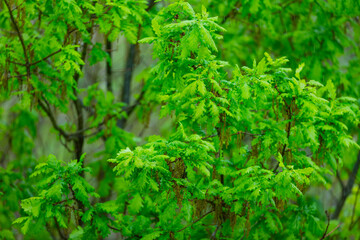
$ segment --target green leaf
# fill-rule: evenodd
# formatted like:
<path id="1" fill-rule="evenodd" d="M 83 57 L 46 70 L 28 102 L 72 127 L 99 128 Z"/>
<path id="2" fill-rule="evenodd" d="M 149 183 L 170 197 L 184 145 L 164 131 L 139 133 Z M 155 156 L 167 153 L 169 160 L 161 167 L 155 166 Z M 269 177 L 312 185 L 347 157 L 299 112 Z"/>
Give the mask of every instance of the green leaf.
<path id="1" fill-rule="evenodd" d="M 201 118 L 205 112 L 205 103 L 206 102 L 202 101 L 195 107 L 194 120 L 197 120 Z"/>
<path id="2" fill-rule="evenodd" d="M 301 63 L 298 67 L 295 72 L 295 75 L 298 80 L 301 80 L 300 73 L 305 65 L 304 63 Z"/>
<path id="3" fill-rule="evenodd" d="M 328 80 L 327 83 L 326 87 L 329 93 L 329 97 L 334 100 L 336 97 L 336 89 L 334 85 L 331 80 Z"/>
<path id="4" fill-rule="evenodd" d="M 138 213 L 143 206 L 143 200 L 141 196 L 139 195 L 141 194 L 136 194 L 129 202 L 129 211 L 130 211 L 135 214 Z"/>
<path id="5" fill-rule="evenodd" d="M 201 40 L 204 41 L 205 44 L 213 50 L 217 52 L 218 51 L 215 43 L 208 30 L 204 28 L 204 26 L 200 24 L 197 26 L 199 27 L 200 35 L 202 36 Z"/>
<path id="6" fill-rule="evenodd" d="M 147 234 L 140 239 L 142 240 L 154 240 L 161 236 L 162 232 L 163 231 L 157 231 Z"/>

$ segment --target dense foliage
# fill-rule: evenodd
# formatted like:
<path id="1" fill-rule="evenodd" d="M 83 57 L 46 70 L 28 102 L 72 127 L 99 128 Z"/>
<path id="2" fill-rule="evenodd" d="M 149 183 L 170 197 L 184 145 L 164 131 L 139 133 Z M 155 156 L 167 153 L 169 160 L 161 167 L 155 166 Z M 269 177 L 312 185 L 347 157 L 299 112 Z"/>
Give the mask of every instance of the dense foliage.
<path id="1" fill-rule="evenodd" d="M 356 239 L 360 237 L 359 180 L 357 176 L 360 165 L 359 141 L 360 99 L 359 60 L 360 4 L 357 0 L 339 1 L 310 0 L 296 1 L 192 1 L 86 0 L 78 1 L 0 0 L 0 99 L 2 103 L 0 117 L 0 239 L 147 239 Z M 125 65 L 124 76 L 116 76 L 115 67 Z M 145 67 L 139 63 L 141 58 L 151 62 Z M 144 53 L 152 52 L 153 60 Z M 120 49 L 125 43 L 128 50 Z M 142 90 L 134 90 L 134 84 Z"/>

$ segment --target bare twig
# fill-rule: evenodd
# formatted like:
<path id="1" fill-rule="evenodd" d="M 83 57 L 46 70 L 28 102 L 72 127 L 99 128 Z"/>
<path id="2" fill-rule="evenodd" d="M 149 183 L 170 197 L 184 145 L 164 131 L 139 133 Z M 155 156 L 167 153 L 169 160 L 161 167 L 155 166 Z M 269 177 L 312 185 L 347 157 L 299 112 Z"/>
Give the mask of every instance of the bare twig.
<path id="1" fill-rule="evenodd" d="M 327 234 L 328 229 L 330 224 L 330 216 L 328 212 L 329 211 L 325 211 L 327 218 L 327 225 L 325 231 L 323 235 L 320 239 L 321 240 L 325 239 L 325 238 Z"/>
<path id="2" fill-rule="evenodd" d="M 323 239 L 328 238 L 326 237 L 330 236 L 330 234 L 331 234 L 337 229 L 341 226 L 342 223 L 339 223 L 335 228 L 326 235 L 325 236 Z"/>

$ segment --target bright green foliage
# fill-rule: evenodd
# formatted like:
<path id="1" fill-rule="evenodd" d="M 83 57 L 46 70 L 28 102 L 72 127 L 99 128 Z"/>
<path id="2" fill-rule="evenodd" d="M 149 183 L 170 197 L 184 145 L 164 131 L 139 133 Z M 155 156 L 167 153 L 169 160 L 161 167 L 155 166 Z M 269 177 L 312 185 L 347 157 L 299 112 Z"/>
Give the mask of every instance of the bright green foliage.
<path id="1" fill-rule="evenodd" d="M 303 1 L 301 10 L 291 6 L 293 1 L 281 2 L 250 0 L 240 4 L 236 1 L 209 1 L 209 6 L 219 4 L 218 11 L 179 0 L 167 5 L 155 13 L 150 13 L 145 1 L 60 1 L 56 4 L 52 1 L 26 1 L 18 10 L 2 12 L 0 25 L 2 29 L 0 44 L 0 67 L 6 74 L 1 75 L 4 96 L 9 98 L 20 94 L 22 102 L 11 109 L 16 117 L 11 123 L 0 122 L 1 133 L 14 132 L 14 155 L 31 163 L 0 168 L 1 224 L 5 224 L 5 230 L 0 231 L 0 238 L 15 239 L 9 221 L 27 237 L 41 236 L 45 239 L 105 239 L 117 236 L 121 239 L 319 239 L 338 226 L 336 221 L 329 222 L 320 203 L 311 197 L 312 187 L 329 187 L 343 165 L 348 149 L 360 149 L 359 145 L 353 140 L 352 131 L 360 122 L 359 99 L 343 96 L 344 91 L 357 98 L 358 90 L 339 89 L 346 85 L 337 60 L 345 50 L 338 40 L 358 53 L 355 40 L 341 31 L 344 22 L 350 21 L 354 34 L 359 34 L 353 20 L 356 10 L 341 11 L 351 2 L 358 8 L 354 0 L 340 5 L 334 1 Z M 121 32 L 130 43 L 152 44 L 154 58 L 158 60 L 150 70 L 145 70 L 140 76 L 145 78 L 144 95 L 142 110 L 147 111 L 161 105 L 160 116 L 170 121 L 174 129 L 171 134 L 149 136 L 142 145 L 135 146 L 136 138 L 119 126 L 118 121 L 129 117 L 126 104 L 119 102 L 111 91 L 103 91 L 99 83 L 81 84 L 88 46 L 92 46 L 87 60 L 90 65 L 103 61 L 111 63 L 111 59 L 101 44 L 92 42 L 94 24 L 108 41 L 114 41 Z M 75 161 L 62 161 L 51 155 L 36 162 L 32 151 L 37 131 L 38 116 L 27 108 L 32 106 L 48 116 L 61 141 L 74 143 Z M 249 29 L 230 27 L 225 29 L 211 11 L 222 12 L 231 5 L 230 19 L 241 8 L 238 19 L 248 21 Z M 341 232 L 341 237 L 359 237 L 355 217 L 360 214 L 356 207 L 358 188 L 355 195 L 348 200 L 354 205 L 352 220 L 345 220 L 346 230 Z M 96 159 L 85 166 L 85 154 L 79 155 L 78 146 L 85 142 L 95 148 L 98 141 L 104 141 L 103 149 L 90 156 Z M 70 103 L 74 106 L 77 118 L 70 124 L 58 125 L 51 111 L 53 107 L 65 114 L 71 113 Z M 316 44 L 327 46 L 318 54 L 299 51 L 298 46 Z M 324 20 L 311 14 L 322 12 L 325 16 L 337 13 L 340 17 L 327 22 L 327 29 L 320 25 Z M 11 11 L 16 15 L 21 35 L 5 31 L 13 27 Z M 244 52 L 244 42 L 251 46 L 265 42 L 255 54 Z M 260 26 L 266 29 L 250 39 L 245 33 Z M 292 27 L 286 34 L 275 32 L 278 24 Z M 145 25 L 145 37 L 138 41 L 141 24 Z M 239 68 L 238 64 L 253 58 L 252 65 Z M 283 44 L 278 50 L 272 48 L 275 40 Z M 350 59 L 346 69 L 348 76 L 353 67 Z M 89 112 L 85 121 L 80 113 L 84 109 Z M 21 210 L 17 204 L 6 206 L 10 201 L 21 202 Z M 274 35 L 273 39 L 265 39 L 268 32 Z M 13 190 L 11 184 L 27 191 Z M 5 1 L 6 8 L 10 7 L 13 1 Z M 304 54 L 311 57 L 297 61 Z M 288 57 L 277 57 L 284 52 Z M 329 34 L 335 39 L 328 41 Z M 314 10 L 306 9 L 309 4 Z M 19 41 L 29 48 L 23 48 Z M 22 173 L 12 171 L 13 167 Z"/>
<path id="2" fill-rule="evenodd" d="M 331 80 L 325 87 L 319 82 L 306 80 L 301 76 L 302 64 L 292 76 L 291 69 L 283 68 L 286 58 L 274 60 L 267 54 L 258 64 L 254 61 L 253 67 L 235 68 L 232 78 L 227 80 L 222 67 L 227 64 L 215 59 L 211 52 L 216 51 L 210 31 L 223 30 L 208 18 L 205 10 L 200 14 L 194 14 L 187 3 L 172 4 L 152 21 L 157 38 L 141 40 L 153 42 L 155 51 L 160 60 L 155 67 L 156 77 L 150 84 L 162 85 L 163 114 L 174 113 L 177 121 L 181 122 L 175 137 L 169 139 L 183 142 L 168 142 L 152 137 L 143 148 L 136 148 L 134 152 L 128 149 L 120 152 L 116 160 L 110 160 L 118 164 L 114 170 L 130 180 L 143 196 L 150 194 L 156 207 L 141 205 L 143 213 L 154 212 L 159 214 L 155 224 L 161 230 L 170 234 L 163 238 L 210 237 L 206 232 L 237 239 L 245 235 L 253 239 L 300 238 L 304 231 L 307 238 L 319 238 L 323 232 L 317 210 L 301 210 L 312 207 L 305 204 L 303 193 L 311 183 L 327 184 L 326 175 L 337 170 L 337 161 L 341 161 L 342 147 L 352 145 L 359 147 L 347 134 L 344 120 L 357 123 L 358 107 L 351 98 L 337 98 Z M 192 222 L 186 219 L 186 214 L 200 217 L 210 211 L 215 226 L 182 229 Z M 195 149 L 191 139 L 206 142 Z M 163 220 L 163 214 L 172 214 L 171 223 Z M 187 138 L 183 126 L 190 132 L 198 133 Z M 171 11 L 180 7 L 184 16 Z M 241 146 L 243 140 L 248 134 L 252 137 Z M 300 224 L 298 218 L 288 217 L 297 214 L 302 220 Z M 167 22 L 162 15 L 166 13 L 169 17 Z M 193 36 L 201 36 L 204 41 L 200 42 L 199 38 Z M 212 158 L 208 151 L 213 151 Z"/>

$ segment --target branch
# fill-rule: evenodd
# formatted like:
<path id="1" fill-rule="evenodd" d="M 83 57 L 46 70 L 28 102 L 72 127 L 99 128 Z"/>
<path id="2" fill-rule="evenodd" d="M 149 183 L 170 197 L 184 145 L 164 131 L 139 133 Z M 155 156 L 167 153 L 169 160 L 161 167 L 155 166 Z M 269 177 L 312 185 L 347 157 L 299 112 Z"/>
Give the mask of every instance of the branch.
<path id="1" fill-rule="evenodd" d="M 143 89 L 140 94 L 140 95 L 134 104 L 124 109 L 126 112 L 128 116 L 132 113 L 137 106 L 140 105 L 141 100 L 143 99 L 145 94 L 145 90 Z"/>
<path id="2" fill-rule="evenodd" d="M 341 196 L 337 203 L 335 211 L 332 216 L 331 219 L 337 219 L 339 216 L 341 212 L 347 198 L 351 193 L 352 191 L 353 185 L 354 185 L 357 174 L 360 167 L 360 150 L 357 157 L 357 160 L 350 174 L 349 179 L 345 187 L 343 189 L 342 187 Z"/>
<path id="3" fill-rule="evenodd" d="M 21 74 L 23 75 L 11 76 L 7 79 L 15 78 L 19 78 L 28 76 L 25 74 Z"/>
<path id="4" fill-rule="evenodd" d="M 56 51 L 41 59 L 37 61 L 30 64 L 30 66 L 35 65 L 43 61 L 44 61 L 49 58 L 56 54 L 61 52 L 63 50 L 61 49 L 60 49 Z"/>
<path id="5" fill-rule="evenodd" d="M 136 44 L 130 44 L 130 47 L 127 54 L 126 67 L 125 66 L 124 78 L 123 87 L 121 93 L 121 101 L 127 105 L 131 104 L 130 103 L 131 89 L 131 82 L 135 65 L 136 65 L 136 58 L 139 54 L 138 45 L 140 44 L 136 40 Z M 117 126 L 121 128 L 124 128 L 127 120 L 126 118 L 122 118 L 117 121 Z M 148 2 L 148 6 L 146 10 L 146 11 L 150 11 L 155 4 L 156 4 L 154 0 L 149 0 Z M 141 24 L 139 24 L 138 27 L 137 35 L 137 39 L 138 41 L 139 40 L 141 33 Z M 134 108 L 130 107 L 130 111 L 127 111 L 127 113 L 132 112 Z"/>
<path id="6" fill-rule="evenodd" d="M 155 5 L 156 4 L 155 0 L 151 0 L 148 2 L 148 6 L 146 10 L 147 12 L 151 10 Z"/>
<path id="7" fill-rule="evenodd" d="M 336 227 L 323 238 L 324 239 L 329 236 L 331 235 L 329 234 L 332 234 L 335 230 L 341 226 L 341 223 L 339 223 Z"/>
<path id="8" fill-rule="evenodd" d="M 224 24 L 229 18 L 234 16 L 238 11 L 240 9 L 238 9 L 241 5 L 241 1 L 237 1 L 239 2 L 236 2 L 233 8 L 224 18 L 221 23 L 222 24 Z"/>
<path id="9" fill-rule="evenodd" d="M 106 225 L 111 229 L 116 231 L 121 232 L 121 229 L 119 229 L 108 224 Z"/>
<path id="10" fill-rule="evenodd" d="M 106 61 L 106 85 L 107 91 L 113 92 L 112 83 L 112 43 L 106 37 L 106 50 L 107 50 L 109 55 L 110 61 Z"/>
<path id="11" fill-rule="evenodd" d="M 73 198 L 66 199 L 52 204 L 53 206 L 61 204 L 68 201 L 75 200 L 74 196 Z"/>
<path id="12" fill-rule="evenodd" d="M 293 99 L 290 104 L 289 106 L 284 99 L 283 100 L 287 107 L 288 119 L 289 121 L 286 127 L 287 136 L 288 144 L 289 142 L 291 130 L 291 120 L 292 118 L 291 105 L 293 101 Z M 287 144 L 284 144 L 281 154 L 284 159 L 285 152 L 287 147 Z M 275 173 L 278 168 L 280 163 L 278 162 L 276 166 L 273 171 Z M 279 92 L 279 95 L 282 93 L 278 90 L 277 85 L 275 85 L 275 89 Z"/>
<path id="13" fill-rule="evenodd" d="M 64 131 L 57 123 L 53 114 L 51 111 L 49 106 L 46 100 L 44 100 L 47 106 L 43 103 L 41 99 L 39 99 L 38 102 L 40 107 L 42 108 L 49 118 L 53 126 L 59 133 L 61 135 L 66 139 L 67 139 L 69 138 L 69 134 Z"/>
<path id="14" fill-rule="evenodd" d="M 220 229 L 221 225 L 220 223 L 216 228 L 214 232 L 212 234 L 210 239 L 214 239 L 215 240 L 216 238 L 216 234 L 219 229 Z"/>
<path id="15" fill-rule="evenodd" d="M 240 131 L 237 132 L 230 135 L 231 136 L 242 134 L 252 136 L 261 136 L 264 134 L 257 134 L 251 133 Z M 212 138 L 218 136 L 218 134 L 214 134 L 212 135 L 207 136 L 203 137 L 202 136 L 202 140 L 207 140 L 205 139 Z"/>
<path id="16" fill-rule="evenodd" d="M 62 232 L 58 222 L 56 218 L 54 216 L 54 222 L 55 220 L 56 227 L 58 231 L 60 238 L 65 240 L 68 239 Z"/>
<path id="17" fill-rule="evenodd" d="M 355 224 L 357 220 L 354 223 L 354 219 L 356 207 L 358 199 L 358 196 L 360 191 L 360 187 L 359 185 L 356 193 L 355 198 L 355 199 L 352 212 L 351 221 L 349 228 L 350 231 Z"/>
<path id="18" fill-rule="evenodd" d="M 22 63 L 9 60 L 8 61 L 8 62 L 13 64 L 22 66 L 26 66 L 27 65 Z"/>
<path id="19" fill-rule="evenodd" d="M 352 230 L 353 228 L 356 224 L 356 223 L 360 221 L 360 217 L 358 217 L 356 221 L 355 221 L 351 224 L 349 229 Z"/>
<path id="20" fill-rule="evenodd" d="M 338 170 L 337 169 L 336 176 L 340 184 L 342 191 L 344 188 L 345 187 L 343 182 L 340 176 L 340 174 Z"/>
<path id="21" fill-rule="evenodd" d="M 212 210 L 208 212 L 193 222 L 187 225 L 181 229 L 176 232 L 180 232 L 191 226 L 199 221 L 211 213 L 215 211 L 213 210 Z"/>
<path id="22" fill-rule="evenodd" d="M 323 235 L 320 239 L 321 240 L 325 239 L 326 235 L 327 237 L 327 233 L 330 223 L 330 216 L 328 212 L 329 211 L 325 211 L 327 218 L 327 223 L 328 221 L 327 226 Z"/>
<path id="23" fill-rule="evenodd" d="M 12 22 L 14 26 L 21 44 L 23 51 L 25 59 L 25 65 L 23 66 L 26 66 L 27 78 L 29 82 L 30 76 L 30 62 L 28 57 L 24 40 L 18 26 L 16 21 L 13 15 L 13 13 L 9 4 L 7 0 L 4 0 L 5 4 L 7 7 L 8 8 L 11 21 Z"/>

